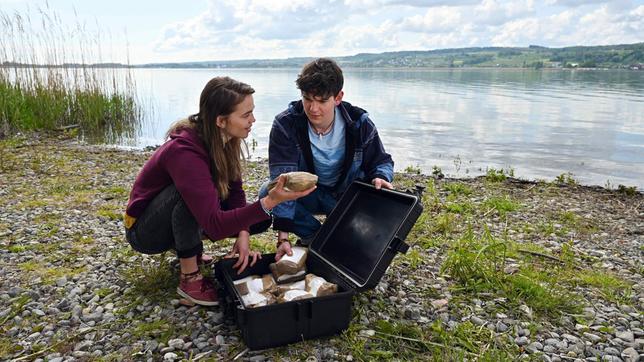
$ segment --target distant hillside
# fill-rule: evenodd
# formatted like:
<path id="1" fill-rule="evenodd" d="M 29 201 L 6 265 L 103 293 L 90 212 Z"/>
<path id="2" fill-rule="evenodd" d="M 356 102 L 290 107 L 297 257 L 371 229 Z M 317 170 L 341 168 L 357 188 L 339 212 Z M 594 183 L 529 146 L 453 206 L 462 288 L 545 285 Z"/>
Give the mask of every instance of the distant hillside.
<path id="1" fill-rule="evenodd" d="M 532 45 L 528 47 L 483 47 L 448 49 L 425 51 L 410 51 L 388 52 L 375 54 L 365 53 L 341 57 L 334 57 L 342 67 L 374 68 L 391 67 L 491 67 L 525 67 L 540 68 L 544 67 L 627 68 L 640 68 L 644 62 L 644 43 L 600 46 L 579 46 L 560 48 L 550 48 Z M 265 68 L 299 67 L 312 58 L 298 57 L 298 58 L 241 60 L 233 61 L 213 61 L 145 64 L 134 66 L 146 68 Z"/>
<path id="2" fill-rule="evenodd" d="M 541 68 L 545 67 L 554 68 L 603 68 L 644 69 L 644 41 L 643 43 L 600 46 L 579 46 L 560 48 L 550 48 L 533 45 L 526 47 L 481 47 L 446 49 L 423 51 L 407 51 L 376 53 L 362 53 L 351 56 L 334 57 L 341 66 L 359 68 L 409 68 L 413 67 L 444 68 L 473 67 Z M 283 59 L 261 59 L 226 61 L 210 61 L 167 63 L 154 63 L 129 66 L 136 68 L 298 68 L 311 59 L 309 56 Z M 128 67 L 127 65 L 114 63 L 88 65 L 78 64 L 53 65 L 58 67 Z M 52 65 L 39 65 L 21 64 L 4 61 L 0 67 L 51 67 Z"/>

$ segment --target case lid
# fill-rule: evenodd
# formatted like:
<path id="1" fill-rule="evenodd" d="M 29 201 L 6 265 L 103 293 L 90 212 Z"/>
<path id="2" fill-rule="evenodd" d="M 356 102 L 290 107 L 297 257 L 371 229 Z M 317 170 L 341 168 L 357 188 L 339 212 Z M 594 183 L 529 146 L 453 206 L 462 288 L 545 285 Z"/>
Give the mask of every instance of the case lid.
<path id="1" fill-rule="evenodd" d="M 320 228 L 310 246 L 310 252 L 315 254 L 343 275 L 359 289 L 364 288 L 366 284 L 376 285 L 384 272 L 374 273 L 378 267 L 386 269 L 388 265 L 380 265 L 389 250 L 389 263 L 391 259 L 391 250 L 406 252 L 408 247 L 403 241 L 418 215 L 408 222 L 415 207 L 420 207 L 417 196 L 406 193 L 385 189 L 376 190 L 372 185 L 359 182 L 355 182 L 350 185 Z"/>

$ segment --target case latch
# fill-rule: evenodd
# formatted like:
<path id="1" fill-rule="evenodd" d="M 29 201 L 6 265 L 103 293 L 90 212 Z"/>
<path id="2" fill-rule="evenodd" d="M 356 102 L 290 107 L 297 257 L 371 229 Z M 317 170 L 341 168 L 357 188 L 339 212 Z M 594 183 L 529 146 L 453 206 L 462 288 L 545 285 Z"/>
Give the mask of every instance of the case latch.
<path id="1" fill-rule="evenodd" d="M 405 254 L 409 248 L 409 245 L 407 244 L 401 239 L 397 236 L 396 235 L 390 244 L 388 248 L 392 251 L 393 251 Z"/>

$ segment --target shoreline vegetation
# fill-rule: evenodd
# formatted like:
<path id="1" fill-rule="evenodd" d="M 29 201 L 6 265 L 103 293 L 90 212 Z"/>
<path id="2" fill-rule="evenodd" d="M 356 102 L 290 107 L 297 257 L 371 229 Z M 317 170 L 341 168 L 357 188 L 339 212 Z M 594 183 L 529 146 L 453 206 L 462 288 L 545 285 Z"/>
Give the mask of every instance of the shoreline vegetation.
<path id="1" fill-rule="evenodd" d="M 175 293 L 177 274 L 172 254 L 149 256 L 134 252 L 123 239 L 122 215 L 134 177 L 152 151 L 130 151 L 81 143 L 67 131 L 50 134 L 17 135 L 0 140 L 0 174 L 2 178 L 0 220 L 0 360 L 66 360 L 70 358 L 101 361 L 142 360 L 239 360 L 341 360 L 348 361 L 399 360 L 562 361 L 581 359 L 636 361 L 644 346 L 642 319 L 644 307 L 644 193 L 581 186 L 564 177 L 545 182 L 519 180 L 500 169 L 472 179 L 448 179 L 436 174 L 426 176 L 412 169 L 395 174 L 394 185 L 398 190 L 424 188 L 422 200 L 424 210 L 406 241 L 411 247 L 405 255 L 398 255 L 375 290 L 358 294 L 353 303 L 354 316 L 349 328 L 343 334 L 263 351 L 247 351 L 233 322 L 218 308 L 182 307 Z M 247 198 L 252 202 L 267 174 L 266 161 L 248 162 L 244 175 Z M 265 253 L 274 252 L 274 236 L 268 232 L 252 237 L 252 247 Z M 208 252 L 219 258 L 227 253 L 235 240 L 231 239 L 205 243 Z"/>
<path id="2" fill-rule="evenodd" d="M 73 129 L 83 138 L 113 143 L 123 138 L 131 138 L 137 134 L 141 110 L 136 95 L 136 85 L 129 71 L 111 67 L 40 67 L 32 64 L 59 64 L 70 63 L 83 64 L 88 59 L 102 59 L 106 52 L 101 48 L 105 43 L 100 30 L 93 31 L 80 22 L 69 27 L 53 12 L 48 9 L 40 9 L 37 16 L 32 18 L 30 14 L 7 14 L 0 12 L 0 57 L 6 66 L 8 58 L 12 63 L 25 64 L 18 67 L 0 66 L 0 136 L 22 131 Z"/>
<path id="3" fill-rule="evenodd" d="M 407 69 L 458 69 L 481 68 L 524 69 L 613 69 L 644 70 L 644 42 L 642 43 L 606 45 L 600 46 L 576 46 L 557 48 L 551 48 L 535 45 L 524 47 L 478 47 L 443 49 L 420 51 L 406 51 L 375 53 L 362 53 L 354 55 L 333 57 L 343 68 L 388 69 L 396 68 Z M 106 63 L 95 62 L 91 64 L 67 62 L 48 62 L 34 63 L 15 61 L 5 61 L 0 63 L 0 67 L 79 68 L 298 68 L 314 58 L 310 57 L 294 57 L 281 59 L 266 59 L 194 61 L 136 64 Z"/>

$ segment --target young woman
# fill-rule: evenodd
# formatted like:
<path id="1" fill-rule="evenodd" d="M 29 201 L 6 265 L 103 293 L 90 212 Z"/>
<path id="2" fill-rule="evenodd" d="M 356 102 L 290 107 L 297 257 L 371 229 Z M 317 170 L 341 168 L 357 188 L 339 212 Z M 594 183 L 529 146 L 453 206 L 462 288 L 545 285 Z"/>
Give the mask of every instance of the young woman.
<path id="1" fill-rule="evenodd" d="M 283 189 L 284 180 L 280 179 L 272 191 L 255 203 L 247 204 L 241 178 L 243 141 L 249 134 L 254 121 L 253 87 L 227 77 L 217 77 L 210 80 L 201 93 L 199 113 L 173 124 L 166 134 L 167 142 L 157 149 L 141 170 L 132 188 L 124 220 L 127 240 L 135 250 L 148 254 L 157 254 L 173 248 L 179 257 L 181 273 L 177 294 L 197 304 L 211 306 L 218 304 L 216 291 L 212 284 L 200 274 L 199 264 L 211 262 L 212 258 L 203 255 L 202 234 L 212 240 L 218 240 L 229 237 L 236 237 L 236 241 L 229 256 L 240 256 L 234 266 L 241 273 L 249 263 L 253 266 L 260 254 L 249 249 L 249 234 L 265 231 L 271 225 L 271 211 L 277 204 L 304 196 L 313 191 L 315 187 L 302 192 L 288 192 Z"/>

